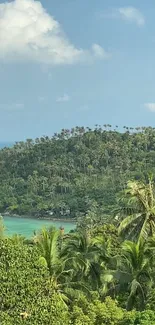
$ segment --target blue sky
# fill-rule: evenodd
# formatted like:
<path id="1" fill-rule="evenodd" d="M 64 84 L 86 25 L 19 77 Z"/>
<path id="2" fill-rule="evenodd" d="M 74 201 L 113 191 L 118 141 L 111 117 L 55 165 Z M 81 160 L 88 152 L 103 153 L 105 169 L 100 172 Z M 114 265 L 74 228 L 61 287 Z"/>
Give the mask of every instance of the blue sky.
<path id="1" fill-rule="evenodd" d="M 24 0 L 6 1 L 2 0 L 0 4 L 0 111 L 0 141 L 7 141 L 22 140 L 47 135 L 51 136 L 62 128 L 70 128 L 77 125 L 92 127 L 96 124 L 102 124 L 109 123 L 113 125 L 126 126 L 150 125 L 154 127 L 155 109 L 155 12 L 154 1 L 138 0 L 129 1 L 123 0 L 56 0 L 44 1 Z"/>

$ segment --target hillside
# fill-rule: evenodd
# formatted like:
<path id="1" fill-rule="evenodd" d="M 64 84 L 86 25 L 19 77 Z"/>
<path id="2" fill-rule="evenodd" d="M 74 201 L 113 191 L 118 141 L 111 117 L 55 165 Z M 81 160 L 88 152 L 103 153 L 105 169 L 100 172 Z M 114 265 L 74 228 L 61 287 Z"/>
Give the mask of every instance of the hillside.
<path id="1" fill-rule="evenodd" d="M 97 127 L 93 130 L 81 127 L 76 127 L 70 130 L 62 130 L 60 134 L 55 134 L 52 138 L 46 137 L 42 137 L 34 141 L 29 139 L 25 142 L 16 143 L 13 148 L 5 148 L 0 150 L 0 212 L 10 211 L 12 213 L 40 216 L 45 216 L 47 213 L 53 217 L 76 217 L 87 213 L 95 203 L 105 214 L 110 214 L 113 208 L 117 206 L 117 198 L 129 179 L 139 179 L 143 180 L 149 172 L 155 174 L 155 129 L 142 127 L 134 129 L 125 127 L 123 133 L 120 133 L 117 128 L 113 131 L 110 125 L 105 125 L 103 128 Z"/>

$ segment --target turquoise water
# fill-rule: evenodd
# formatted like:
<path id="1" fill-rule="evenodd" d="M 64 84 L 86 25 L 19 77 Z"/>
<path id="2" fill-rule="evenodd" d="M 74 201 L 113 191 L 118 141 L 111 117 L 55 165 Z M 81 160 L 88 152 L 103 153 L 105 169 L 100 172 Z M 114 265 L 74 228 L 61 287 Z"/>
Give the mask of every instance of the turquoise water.
<path id="1" fill-rule="evenodd" d="M 35 219 L 12 217 L 8 217 L 8 216 L 3 218 L 4 221 L 5 231 L 8 235 L 19 234 L 20 234 L 28 238 L 32 237 L 35 230 L 36 231 L 42 229 L 40 228 L 53 226 L 56 227 L 58 229 L 61 227 L 63 227 L 65 232 L 66 233 L 75 228 L 76 224 L 72 222 L 58 221 L 43 220 Z"/>

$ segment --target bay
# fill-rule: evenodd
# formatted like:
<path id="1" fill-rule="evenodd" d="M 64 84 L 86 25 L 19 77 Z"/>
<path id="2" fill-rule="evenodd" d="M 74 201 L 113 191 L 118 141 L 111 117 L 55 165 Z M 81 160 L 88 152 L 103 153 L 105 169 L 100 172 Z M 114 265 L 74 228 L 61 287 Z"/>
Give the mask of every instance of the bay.
<path id="1" fill-rule="evenodd" d="M 21 234 L 27 238 L 31 238 L 33 236 L 34 232 L 39 230 L 45 227 L 49 228 L 49 227 L 53 226 L 58 229 L 62 226 L 64 228 L 64 232 L 67 233 L 71 230 L 75 229 L 76 225 L 74 222 L 64 221 L 60 221 L 44 220 L 34 219 L 30 218 L 5 216 L 3 219 L 5 228 L 5 231 L 7 235 Z"/>

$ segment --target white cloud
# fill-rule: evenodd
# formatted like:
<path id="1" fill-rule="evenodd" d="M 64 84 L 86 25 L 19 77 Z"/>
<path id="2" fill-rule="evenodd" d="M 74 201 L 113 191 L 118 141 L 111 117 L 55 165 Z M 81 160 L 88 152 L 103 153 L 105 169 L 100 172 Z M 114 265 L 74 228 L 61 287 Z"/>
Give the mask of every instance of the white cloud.
<path id="1" fill-rule="evenodd" d="M 136 23 L 139 27 L 143 26 L 145 23 L 145 18 L 141 11 L 134 7 L 130 6 L 127 7 L 113 8 L 109 10 L 107 10 L 103 12 L 99 15 L 101 18 L 110 19 L 122 19 L 132 23 Z"/>
<path id="2" fill-rule="evenodd" d="M 64 94 L 64 95 L 57 98 L 56 101 L 57 102 L 66 102 L 70 101 L 70 96 L 68 94 Z"/>
<path id="3" fill-rule="evenodd" d="M 93 52 L 95 57 L 99 58 L 100 59 L 108 59 L 110 56 L 101 46 L 97 44 L 93 44 L 92 49 Z"/>
<path id="4" fill-rule="evenodd" d="M 90 50 L 77 49 L 68 39 L 64 33 L 58 21 L 48 14 L 39 1 L 31 0 L 15 0 L 11 2 L 5 2 L 0 4 L 0 60 L 17 60 L 15 61 L 23 60 L 51 64 L 72 64 L 81 61 L 91 61 L 96 57 L 104 59 L 106 53 L 98 44 L 94 44 Z M 98 53 L 100 48 L 100 55 L 96 56 L 96 51 Z M 96 46 L 100 47 L 97 50 Z M 96 49 L 94 52 L 94 45 Z"/>
<path id="5" fill-rule="evenodd" d="M 147 109 L 152 112 L 155 112 L 155 103 L 145 103 L 144 105 L 146 109 Z"/>
<path id="6" fill-rule="evenodd" d="M 139 10 L 134 7 L 123 7 L 118 9 L 120 16 L 124 19 L 130 22 L 134 22 L 135 23 L 139 26 L 143 26 L 145 23 L 145 19 L 143 15 Z"/>

